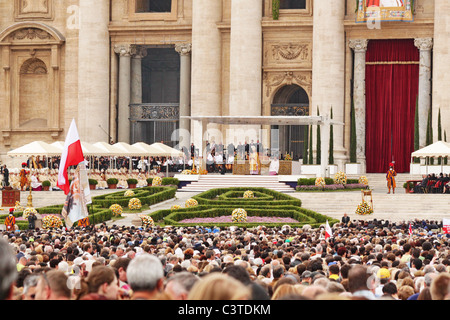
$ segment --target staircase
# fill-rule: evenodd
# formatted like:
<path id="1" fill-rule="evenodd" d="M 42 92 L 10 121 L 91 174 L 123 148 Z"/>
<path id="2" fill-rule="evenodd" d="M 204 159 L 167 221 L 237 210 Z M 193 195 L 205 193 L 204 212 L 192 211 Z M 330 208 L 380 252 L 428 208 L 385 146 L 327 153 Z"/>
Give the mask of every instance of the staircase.
<path id="1" fill-rule="evenodd" d="M 295 192 L 295 189 L 284 183 L 278 181 L 278 176 L 265 176 L 233 175 L 222 175 L 208 174 L 208 175 L 200 175 L 198 181 L 194 181 L 178 190 L 181 192 L 203 192 L 211 189 L 218 188 L 241 187 L 262 187 L 285 193 L 290 193 Z"/>

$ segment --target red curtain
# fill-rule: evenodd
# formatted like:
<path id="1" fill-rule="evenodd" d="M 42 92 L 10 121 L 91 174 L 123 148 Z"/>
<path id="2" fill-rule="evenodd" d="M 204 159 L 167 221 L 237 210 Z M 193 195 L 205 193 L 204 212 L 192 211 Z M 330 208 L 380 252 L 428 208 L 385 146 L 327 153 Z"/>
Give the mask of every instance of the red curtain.
<path id="1" fill-rule="evenodd" d="M 416 100 L 418 93 L 419 71 L 419 51 L 414 44 L 414 40 L 369 40 L 366 58 L 366 158 L 367 172 L 376 173 L 386 172 L 390 162 L 395 161 L 395 168 L 397 172 L 409 172 L 410 155 L 414 150 L 414 125 Z"/>

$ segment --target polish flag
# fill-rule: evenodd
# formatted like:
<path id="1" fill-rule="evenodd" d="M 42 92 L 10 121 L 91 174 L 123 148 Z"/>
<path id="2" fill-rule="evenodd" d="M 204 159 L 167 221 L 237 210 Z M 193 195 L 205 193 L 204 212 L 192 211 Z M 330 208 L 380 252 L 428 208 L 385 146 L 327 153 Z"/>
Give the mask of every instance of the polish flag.
<path id="1" fill-rule="evenodd" d="M 409 236 L 411 237 L 413 233 L 412 228 L 411 222 L 409 225 Z"/>
<path id="2" fill-rule="evenodd" d="M 328 222 L 328 220 L 326 221 L 325 234 L 325 240 L 331 237 L 332 235 L 332 231 L 330 226 Z"/>
<path id="3" fill-rule="evenodd" d="M 58 187 L 63 190 L 66 195 L 69 193 L 70 186 L 68 182 L 68 167 L 78 165 L 79 163 L 84 161 L 84 158 L 82 150 L 81 143 L 74 119 L 73 119 L 68 132 L 66 138 L 63 151 L 60 162 L 57 184 Z"/>

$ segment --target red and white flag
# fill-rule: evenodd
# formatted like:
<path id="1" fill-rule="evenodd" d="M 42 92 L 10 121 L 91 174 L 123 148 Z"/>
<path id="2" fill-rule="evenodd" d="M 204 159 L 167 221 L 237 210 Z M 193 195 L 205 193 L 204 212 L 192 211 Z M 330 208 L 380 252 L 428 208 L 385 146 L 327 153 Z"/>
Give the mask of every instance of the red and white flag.
<path id="1" fill-rule="evenodd" d="M 331 237 L 332 235 L 332 231 L 330 226 L 328 222 L 328 220 L 326 221 L 325 232 L 325 240 Z"/>
<path id="2" fill-rule="evenodd" d="M 412 228 L 411 222 L 409 225 L 409 236 L 411 237 L 413 233 Z"/>
<path id="3" fill-rule="evenodd" d="M 70 186 L 68 176 L 68 167 L 78 165 L 79 163 L 84 161 L 84 156 L 82 150 L 81 142 L 79 136 L 75 122 L 75 120 L 73 119 L 68 132 L 66 138 L 63 151 L 60 162 L 57 184 L 58 187 L 63 190 L 66 195 L 69 193 Z"/>

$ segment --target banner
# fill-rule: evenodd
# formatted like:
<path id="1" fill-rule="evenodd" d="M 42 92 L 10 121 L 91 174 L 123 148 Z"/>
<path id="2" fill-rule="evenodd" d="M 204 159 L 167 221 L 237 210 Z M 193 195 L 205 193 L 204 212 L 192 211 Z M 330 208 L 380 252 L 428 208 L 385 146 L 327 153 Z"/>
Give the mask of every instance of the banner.
<path id="1" fill-rule="evenodd" d="M 410 22 L 414 21 L 413 11 L 414 0 L 357 0 L 357 9 L 356 22 L 361 23 L 365 22 L 369 22 L 373 23 L 379 21 L 399 21 Z"/>
<path id="2" fill-rule="evenodd" d="M 73 223 L 77 221 L 85 218 L 89 216 L 87 205 L 91 203 L 91 198 L 89 185 L 88 180 L 87 170 L 83 160 L 77 167 L 74 174 L 72 182 L 70 184 L 69 192 L 67 195 L 65 203 L 61 213 L 66 223 L 66 227 L 68 228 L 72 227 Z"/>
<path id="3" fill-rule="evenodd" d="M 446 218 L 443 218 L 443 233 L 446 234 L 450 234 L 450 219 Z"/>

